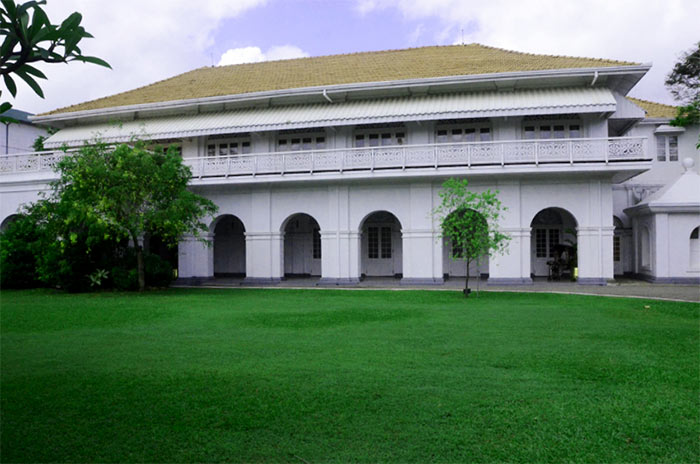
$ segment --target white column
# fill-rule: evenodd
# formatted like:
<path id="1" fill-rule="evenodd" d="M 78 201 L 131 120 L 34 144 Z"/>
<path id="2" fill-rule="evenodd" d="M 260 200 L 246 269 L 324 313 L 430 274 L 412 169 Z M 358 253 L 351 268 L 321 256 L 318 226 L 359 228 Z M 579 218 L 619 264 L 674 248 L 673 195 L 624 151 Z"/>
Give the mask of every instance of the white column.
<path id="1" fill-rule="evenodd" d="M 321 285 L 355 284 L 359 282 L 360 276 L 360 233 L 353 231 L 329 231 L 321 233 L 322 245 L 322 277 L 320 281 Z"/>
<path id="2" fill-rule="evenodd" d="M 429 183 L 416 183 L 409 186 L 409 206 L 408 215 L 403 218 L 407 222 L 402 224 L 402 251 L 403 275 L 402 284 L 419 284 L 424 285 L 441 284 L 443 280 L 441 265 L 437 268 L 434 261 L 437 254 L 435 248 L 435 222 L 432 216 L 432 210 L 434 206 L 434 197 L 433 186 Z M 427 132 L 423 131 L 423 136 L 427 138 Z"/>
<path id="3" fill-rule="evenodd" d="M 199 238 L 189 235 L 182 237 L 178 245 L 178 278 L 212 278 L 214 274 L 213 255 L 213 234 L 208 234 L 201 237 L 209 242 L 204 242 Z"/>
<path id="4" fill-rule="evenodd" d="M 495 254 L 489 258 L 489 274 L 488 285 L 515 285 L 532 284 L 531 273 L 531 231 L 530 227 L 512 227 L 510 228 L 501 228 L 500 231 L 506 234 L 510 237 L 506 250 L 501 254 Z"/>
<path id="5" fill-rule="evenodd" d="M 497 188 L 499 192 L 498 197 L 507 210 L 503 214 L 498 225 L 501 232 L 511 237 L 504 252 L 490 257 L 489 262 L 489 285 L 520 285 L 532 283 L 530 266 L 531 262 L 531 247 L 530 238 L 531 230 L 528 218 L 522 218 L 521 199 L 522 191 L 520 181 L 498 181 Z M 515 123 L 509 127 L 514 131 Z"/>
<path id="6" fill-rule="evenodd" d="M 443 284 L 443 279 L 441 265 L 439 269 L 434 265 L 433 261 L 435 257 L 435 232 L 431 229 L 406 230 L 402 230 L 403 272 L 402 284 L 413 284 L 428 285 Z"/>
<path id="7" fill-rule="evenodd" d="M 614 270 L 613 255 L 612 251 L 613 243 L 614 227 L 610 226 L 590 226 L 588 227 L 577 227 L 577 234 L 578 270 L 578 283 L 584 285 L 606 285 L 607 281 L 613 278 Z"/>
<path id="8" fill-rule="evenodd" d="M 656 264 L 652 267 L 655 279 L 662 278 L 667 278 L 671 277 L 670 268 L 670 246 L 671 236 L 669 233 L 669 217 L 668 213 L 658 213 L 653 216 L 655 222 L 651 239 L 652 243 L 652 261 Z"/>
<path id="9" fill-rule="evenodd" d="M 246 277 L 245 281 L 251 283 L 267 283 L 280 281 L 284 275 L 283 268 L 283 250 L 284 234 L 277 232 L 272 233 L 268 232 L 246 232 Z"/>

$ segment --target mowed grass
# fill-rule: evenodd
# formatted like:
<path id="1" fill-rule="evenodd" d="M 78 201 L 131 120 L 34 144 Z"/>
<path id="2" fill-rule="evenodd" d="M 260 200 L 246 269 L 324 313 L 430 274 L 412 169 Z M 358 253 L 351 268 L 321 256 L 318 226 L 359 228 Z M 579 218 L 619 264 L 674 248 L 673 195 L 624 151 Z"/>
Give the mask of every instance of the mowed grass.
<path id="1" fill-rule="evenodd" d="M 457 292 L 304 290 L 171 290 L 141 294 L 68 295 L 44 290 L 1 293 L 1 462 L 71 461 L 76 462 L 388 462 L 699 462 L 699 390 L 700 330 L 697 304 L 614 298 L 536 294 L 484 293 L 466 300 Z"/>

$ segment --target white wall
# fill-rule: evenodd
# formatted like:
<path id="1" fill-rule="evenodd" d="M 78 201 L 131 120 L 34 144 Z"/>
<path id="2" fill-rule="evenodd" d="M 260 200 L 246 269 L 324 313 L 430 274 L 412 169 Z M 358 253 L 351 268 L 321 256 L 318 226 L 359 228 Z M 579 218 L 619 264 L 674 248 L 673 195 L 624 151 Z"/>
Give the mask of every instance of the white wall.
<path id="1" fill-rule="evenodd" d="M 40 127 L 27 124 L 22 123 L 18 124 L 0 124 L 0 155 L 20 153 L 33 152 L 33 144 L 38 136 L 47 134 L 46 130 Z"/>
<path id="2" fill-rule="evenodd" d="M 199 192 L 214 201 L 220 208 L 219 214 L 233 214 L 243 222 L 246 232 L 246 276 L 252 280 L 278 280 L 284 276 L 284 224 L 289 217 L 297 213 L 306 213 L 317 221 L 321 229 L 322 247 L 321 275 L 326 282 L 350 282 L 358 280 L 367 267 L 363 265 L 362 224 L 371 213 L 384 210 L 394 215 L 400 223 L 400 234 L 394 235 L 397 242 L 395 249 L 395 273 L 402 275 L 406 283 L 441 283 L 445 269 L 445 253 L 437 222 L 430 213 L 439 203 L 440 182 L 379 182 L 260 187 L 245 189 L 200 188 Z M 604 179 L 575 179 L 565 180 L 548 177 L 536 180 L 516 180 L 493 183 L 475 181 L 469 186 L 475 191 L 500 189 L 499 196 L 508 210 L 501 224 L 502 229 L 513 237 L 507 255 L 491 257 L 488 267 L 491 279 L 497 283 L 513 283 L 530 281 L 531 257 L 530 223 L 540 210 L 550 207 L 564 208 L 576 218 L 579 249 L 579 275 L 583 283 L 601 283 L 613 277 L 612 250 L 612 190 L 610 182 Z M 185 241 L 183 247 L 187 253 L 181 255 L 181 277 L 207 277 L 213 274 L 211 249 L 199 248 L 200 258 L 190 241 Z M 194 259 L 202 262 L 194 266 L 188 262 Z"/>

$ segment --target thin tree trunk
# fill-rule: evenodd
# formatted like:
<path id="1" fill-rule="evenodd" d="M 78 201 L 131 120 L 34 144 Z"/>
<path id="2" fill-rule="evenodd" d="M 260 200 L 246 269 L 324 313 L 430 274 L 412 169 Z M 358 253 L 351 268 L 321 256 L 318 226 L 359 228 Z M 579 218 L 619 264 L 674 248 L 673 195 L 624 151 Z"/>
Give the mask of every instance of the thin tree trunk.
<path id="1" fill-rule="evenodd" d="M 132 238 L 136 250 L 137 264 L 138 281 L 139 287 L 139 291 L 145 291 L 145 270 L 142 245 L 139 242 L 138 237 L 134 234 L 132 234 Z"/>
<path id="2" fill-rule="evenodd" d="M 139 244 L 136 248 L 137 256 L 137 265 L 138 275 L 139 291 L 145 291 L 145 270 L 144 265 L 143 252 L 142 248 Z"/>
<path id="3" fill-rule="evenodd" d="M 466 276 L 465 283 L 464 296 L 467 297 L 469 296 L 469 278 L 470 274 L 469 270 L 470 266 L 470 260 L 466 260 Z"/>

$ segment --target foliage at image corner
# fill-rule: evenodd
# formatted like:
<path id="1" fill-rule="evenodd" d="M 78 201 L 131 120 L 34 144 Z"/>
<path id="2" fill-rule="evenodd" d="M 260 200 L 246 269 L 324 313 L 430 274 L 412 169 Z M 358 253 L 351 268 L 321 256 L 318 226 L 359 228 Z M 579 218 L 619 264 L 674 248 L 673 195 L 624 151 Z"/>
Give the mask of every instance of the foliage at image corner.
<path id="1" fill-rule="evenodd" d="M 683 127 L 700 124 L 700 40 L 693 48 L 683 53 L 681 57 L 666 78 L 665 84 L 676 100 L 683 104 L 677 108 L 676 116 L 670 123 L 672 126 Z M 700 138 L 696 147 L 700 150 Z"/>
<path id="2" fill-rule="evenodd" d="M 59 24 L 53 24 L 41 6 L 46 4 L 46 0 L 30 1 L 18 4 L 13 0 L 0 0 L 0 35 L 5 37 L 0 45 L 0 74 L 7 89 L 14 98 L 17 94 L 16 78 L 22 79 L 39 97 L 44 98 L 43 91 L 36 79 L 46 79 L 45 74 L 32 64 L 37 63 L 67 63 L 74 60 L 111 68 L 107 62 L 98 57 L 83 55 L 79 45 L 82 40 L 94 37 L 81 26 L 82 15 L 75 11 Z M 17 123 L 16 119 L 2 115 L 12 108 L 12 104 L 8 102 L 0 102 L 0 123 Z"/>

